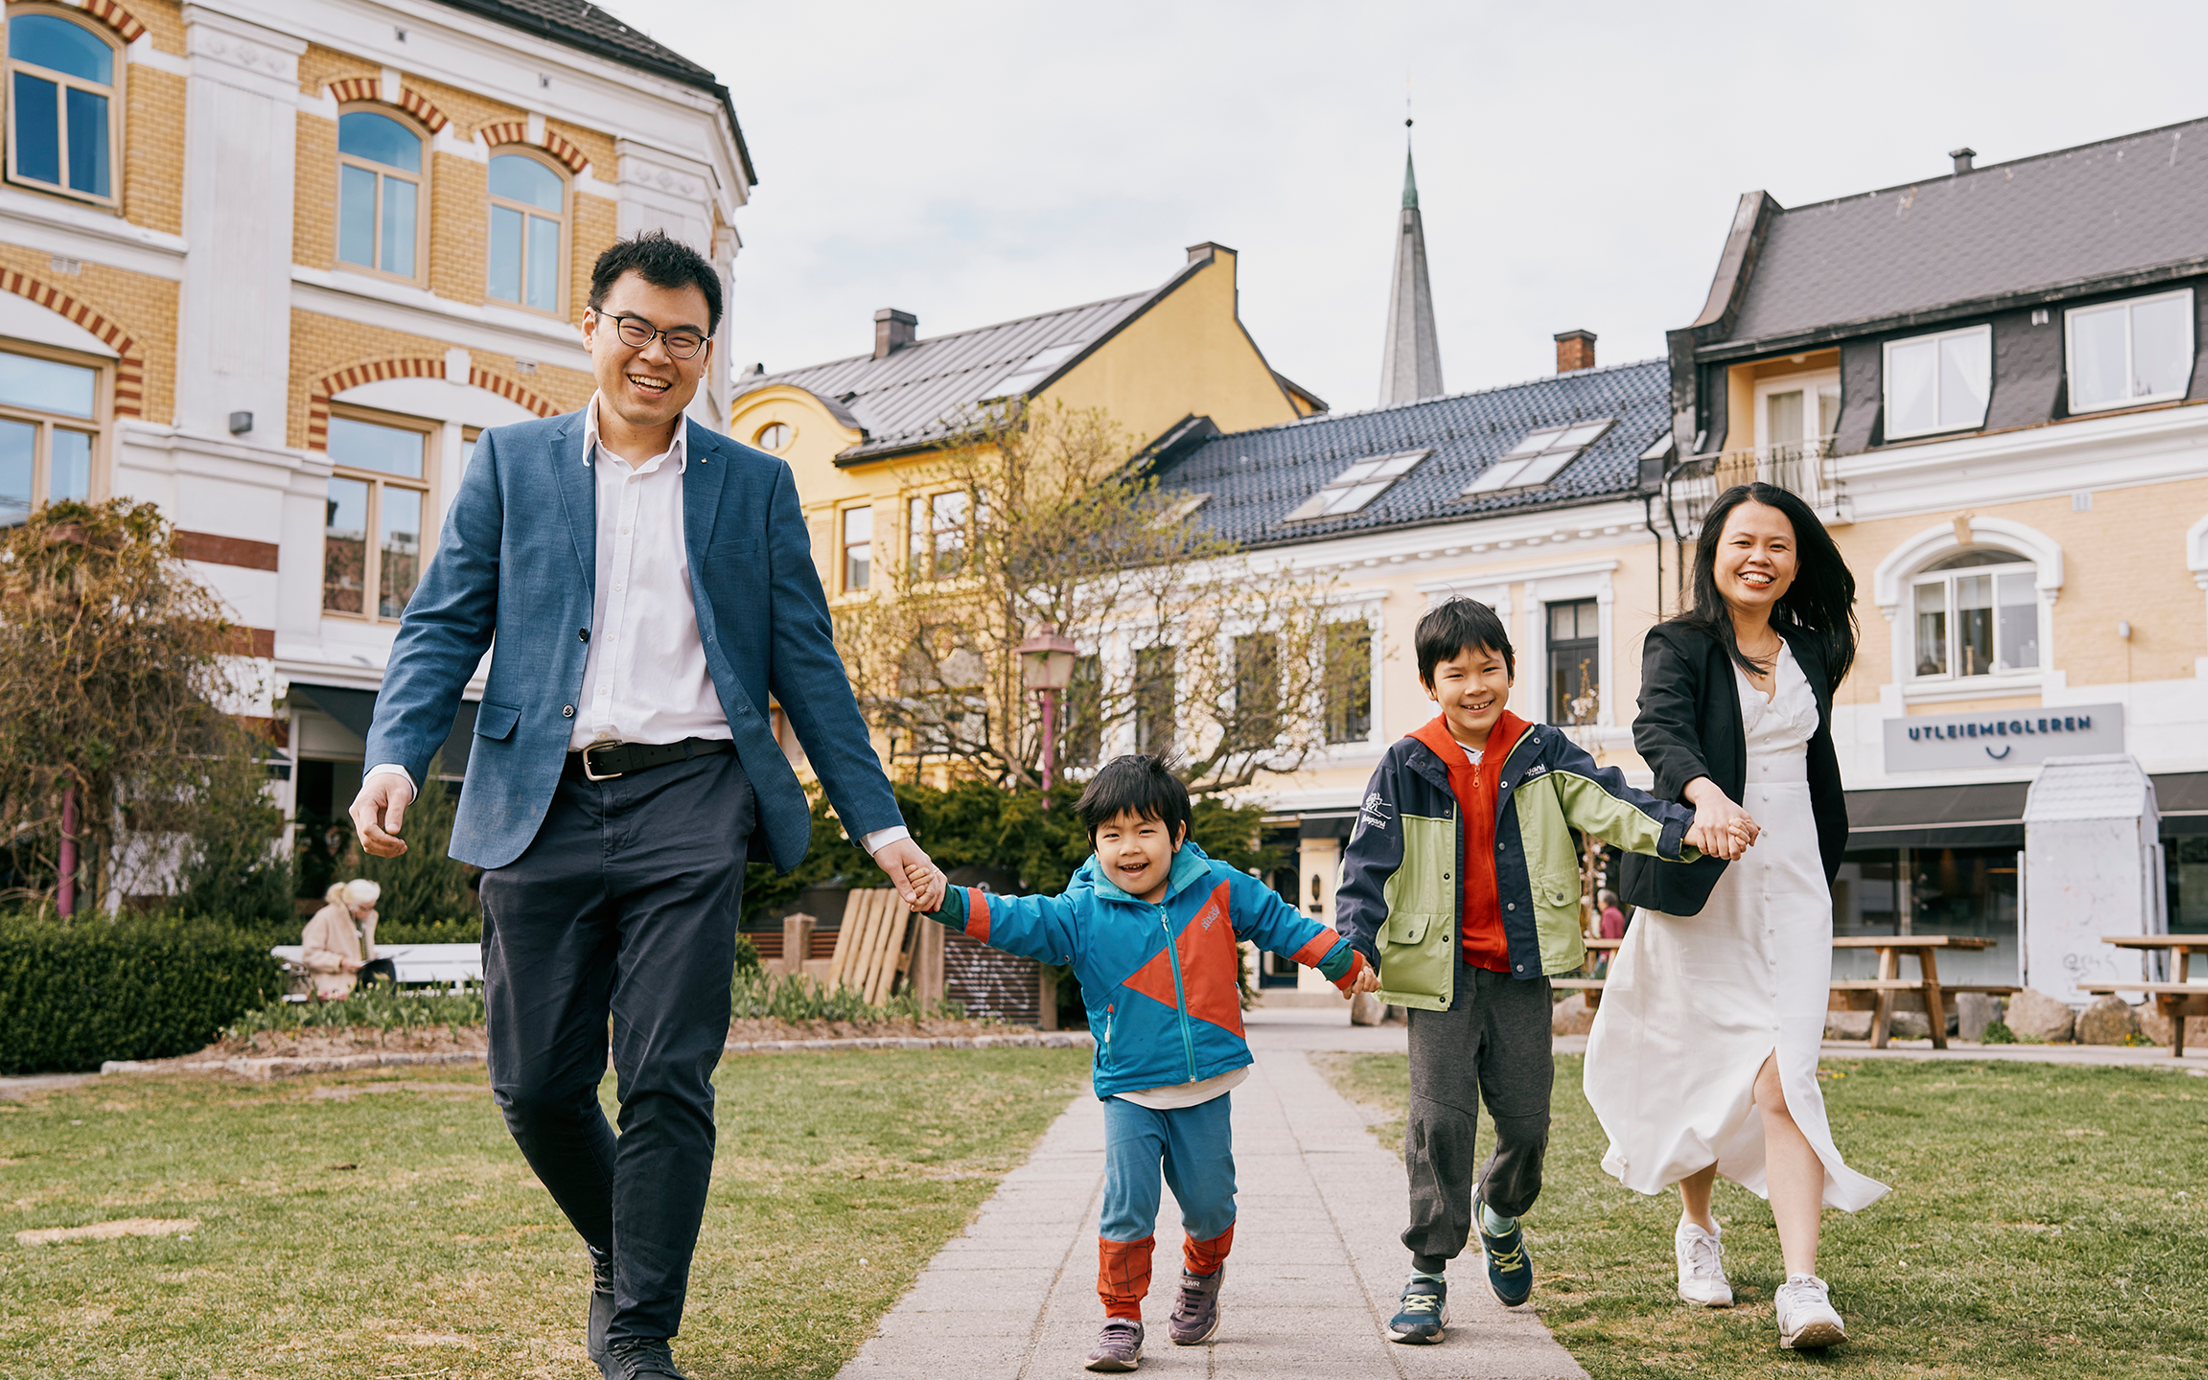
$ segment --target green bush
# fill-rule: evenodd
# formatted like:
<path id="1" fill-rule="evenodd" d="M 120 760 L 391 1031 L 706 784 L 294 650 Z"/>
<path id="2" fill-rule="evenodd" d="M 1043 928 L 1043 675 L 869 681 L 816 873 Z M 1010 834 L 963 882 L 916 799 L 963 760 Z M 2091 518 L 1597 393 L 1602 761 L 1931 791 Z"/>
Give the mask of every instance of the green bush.
<path id="1" fill-rule="evenodd" d="M 481 1027 L 485 1022 L 485 1001 L 480 985 L 466 986 L 457 991 L 440 990 L 428 991 L 402 990 L 381 982 L 360 988 L 342 1000 L 293 1002 L 274 1000 L 245 1013 L 221 1032 L 225 1038 L 245 1038 L 257 1033 L 326 1029 L 364 1028 L 386 1030 L 452 1025 Z"/>
<path id="2" fill-rule="evenodd" d="M 869 1004 L 855 988 L 840 985 L 832 990 L 803 977 L 783 977 L 739 966 L 732 981 L 732 1019 L 773 1019 L 785 1022 L 836 1021 L 864 1024 L 903 1019 L 962 1019 L 964 1008 L 956 1002 L 924 1003 L 909 993 L 894 995 L 878 1006 Z"/>
<path id="3" fill-rule="evenodd" d="M 2000 1019 L 1989 1022 L 1983 1033 L 1982 1044 L 2010 1044 L 2019 1043 L 2018 1038 L 2007 1024 Z"/>
<path id="4" fill-rule="evenodd" d="M 405 944 L 481 943 L 482 939 L 482 922 L 479 914 L 469 914 L 448 919 L 414 922 L 383 920 L 380 910 L 375 936 L 377 947 Z M 296 943 L 300 940 L 295 936 L 290 942 Z"/>
<path id="5" fill-rule="evenodd" d="M 268 951 L 274 940 L 267 931 L 241 928 L 222 918 L 181 920 L 165 916 L 56 918 L 49 913 L 0 916 L 0 1075 L 89 1070 L 106 1060 L 141 1060 L 176 1056 L 202 1048 L 241 1013 L 272 999 L 280 990 L 280 970 Z"/>
<path id="6" fill-rule="evenodd" d="M 735 940 L 734 971 L 739 974 L 760 971 L 762 967 L 761 957 L 754 941 L 748 935 L 738 934 Z"/>

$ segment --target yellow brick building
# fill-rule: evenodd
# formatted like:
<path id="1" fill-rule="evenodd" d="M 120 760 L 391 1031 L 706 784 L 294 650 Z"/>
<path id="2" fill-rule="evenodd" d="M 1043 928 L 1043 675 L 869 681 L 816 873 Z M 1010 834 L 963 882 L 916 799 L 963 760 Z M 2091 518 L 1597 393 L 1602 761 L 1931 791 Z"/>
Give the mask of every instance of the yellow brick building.
<path id="1" fill-rule="evenodd" d="M 404 604 L 481 428 L 580 408 L 593 387 L 578 331 L 593 259 L 617 237 L 656 227 L 691 243 L 728 274 L 739 243 L 733 222 L 755 179 L 729 94 L 711 73 L 597 10 L 544 0 L 456 0 L 430 5 L 138 0 L 12 0 L 3 7 L 7 154 L 0 189 L 0 523 L 54 499 L 129 496 L 158 502 L 177 524 L 179 548 L 246 628 L 263 689 L 246 711 L 274 719 L 293 763 L 285 803 L 309 821 L 338 814 L 357 781 L 368 711 Z M 713 426 L 728 414 L 728 372 L 717 369 L 696 411 Z M 447 750 L 444 770 L 459 774 L 473 720 L 465 707 Z"/>

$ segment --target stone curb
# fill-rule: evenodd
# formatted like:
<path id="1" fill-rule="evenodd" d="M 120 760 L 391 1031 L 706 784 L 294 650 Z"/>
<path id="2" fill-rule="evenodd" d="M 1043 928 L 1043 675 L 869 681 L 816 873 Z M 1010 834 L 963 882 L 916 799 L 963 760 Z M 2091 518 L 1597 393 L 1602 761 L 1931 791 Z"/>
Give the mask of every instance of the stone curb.
<path id="1" fill-rule="evenodd" d="M 366 1068 L 435 1065 L 485 1062 L 483 1052 L 387 1052 L 325 1057 L 282 1056 L 248 1057 L 180 1064 L 144 1061 L 104 1061 L 100 1075 L 167 1072 L 227 1073 L 253 1081 Z M 1093 1036 L 1086 1032 L 1041 1032 L 998 1036 L 939 1037 L 882 1037 L 765 1041 L 730 1041 L 724 1048 L 728 1054 L 752 1054 L 862 1050 L 915 1050 L 1025 1048 L 1094 1048 Z"/>

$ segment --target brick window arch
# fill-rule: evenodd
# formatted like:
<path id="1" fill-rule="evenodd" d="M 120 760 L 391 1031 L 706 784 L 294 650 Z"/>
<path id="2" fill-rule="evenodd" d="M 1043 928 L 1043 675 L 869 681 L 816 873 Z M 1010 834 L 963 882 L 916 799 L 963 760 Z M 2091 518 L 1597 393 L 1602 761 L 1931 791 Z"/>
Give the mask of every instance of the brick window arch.
<path id="1" fill-rule="evenodd" d="M 88 305 L 52 286 L 12 270 L 0 269 L 0 289 L 19 295 L 61 315 L 94 334 L 118 354 L 111 411 L 118 417 L 142 417 L 145 361 L 134 340 L 116 324 Z"/>
<path id="2" fill-rule="evenodd" d="M 327 452 L 331 401 L 334 396 L 364 384 L 397 378 L 449 378 L 443 358 L 423 356 L 390 356 L 357 362 L 340 368 L 316 380 L 310 389 L 307 435 L 307 448 L 319 452 Z M 512 379 L 471 365 L 466 383 L 501 396 L 545 418 L 558 414 L 557 406 Z"/>

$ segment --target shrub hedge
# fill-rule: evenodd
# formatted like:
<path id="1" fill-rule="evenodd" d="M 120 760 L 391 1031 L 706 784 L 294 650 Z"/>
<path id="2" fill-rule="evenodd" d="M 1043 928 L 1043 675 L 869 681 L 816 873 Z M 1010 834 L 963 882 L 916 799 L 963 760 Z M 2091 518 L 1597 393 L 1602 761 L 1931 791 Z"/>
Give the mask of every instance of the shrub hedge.
<path id="1" fill-rule="evenodd" d="M 203 1048 L 240 1015 L 272 999 L 280 992 L 280 970 L 269 954 L 270 933 L 205 919 L 187 921 L 158 916 L 63 920 L 47 915 L 0 915 L 0 1075 L 95 1070 L 103 1060 L 168 1058 Z"/>

